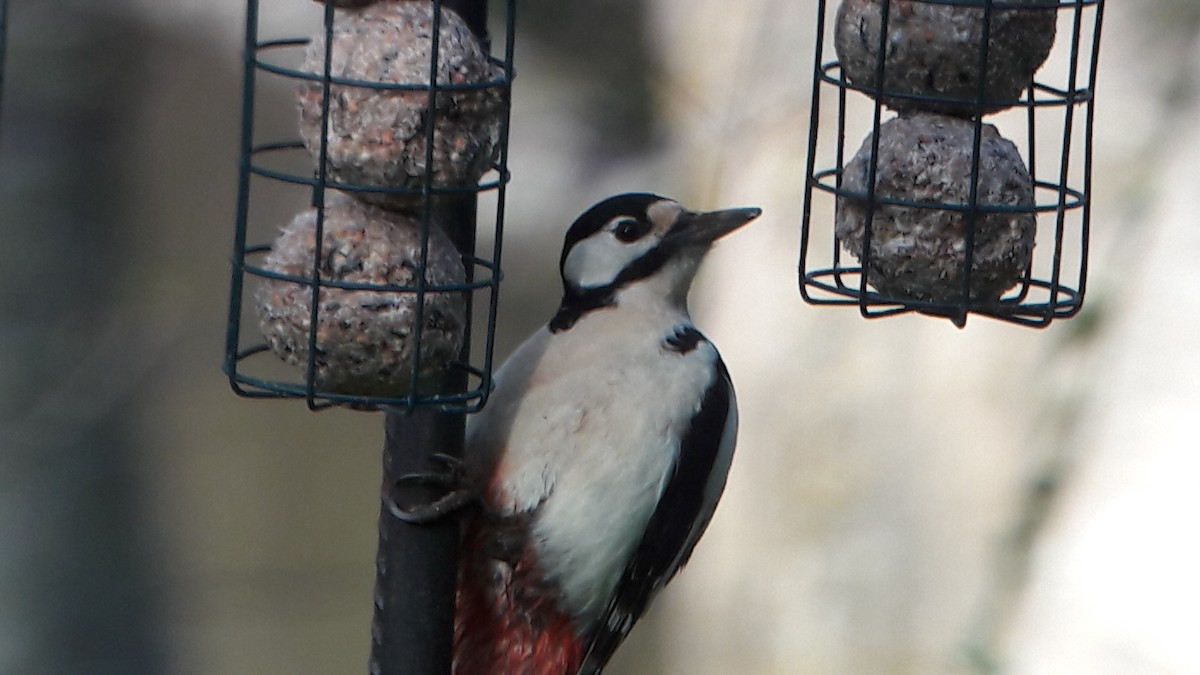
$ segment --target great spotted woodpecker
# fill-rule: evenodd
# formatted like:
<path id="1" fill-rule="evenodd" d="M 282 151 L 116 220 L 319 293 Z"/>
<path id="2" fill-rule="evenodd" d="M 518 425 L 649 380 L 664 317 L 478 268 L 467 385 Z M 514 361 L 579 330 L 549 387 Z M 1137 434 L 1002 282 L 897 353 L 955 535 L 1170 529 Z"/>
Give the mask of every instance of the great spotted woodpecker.
<path id="1" fill-rule="evenodd" d="M 455 675 L 566 675 L 599 673 L 655 596 L 685 564 L 713 515 L 731 464 L 737 428 L 736 402 L 729 376 L 716 348 L 693 326 L 687 310 L 687 294 L 702 259 L 715 240 L 759 216 L 760 209 L 749 208 L 699 213 L 686 210 L 677 201 L 641 192 L 608 198 L 583 213 L 568 230 L 560 261 L 563 301 L 548 325 L 527 339 L 497 372 L 495 389 L 486 407 L 469 421 L 464 469 L 482 504 L 465 517 L 456 611 L 454 669 Z"/>

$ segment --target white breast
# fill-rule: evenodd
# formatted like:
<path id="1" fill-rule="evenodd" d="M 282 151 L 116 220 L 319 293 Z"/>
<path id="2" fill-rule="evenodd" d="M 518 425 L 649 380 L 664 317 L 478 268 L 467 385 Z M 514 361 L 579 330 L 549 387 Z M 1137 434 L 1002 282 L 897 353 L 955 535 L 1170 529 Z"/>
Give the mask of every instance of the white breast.
<path id="1" fill-rule="evenodd" d="M 506 503 L 490 505 L 510 514 L 538 508 L 532 531 L 542 567 L 562 588 L 569 610 L 585 621 L 599 614 L 654 509 L 676 455 L 678 441 L 712 379 L 716 352 L 707 341 L 685 354 L 664 351 L 662 338 L 687 316 L 642 316 L 602 310 L 588 314 L 569 331 L 551 335 L 545 328 L 523 344 L 497 375 L 497 389 L 486 408 L 469 423 L 467 467 L 476 477 L 499 463 Z"/>

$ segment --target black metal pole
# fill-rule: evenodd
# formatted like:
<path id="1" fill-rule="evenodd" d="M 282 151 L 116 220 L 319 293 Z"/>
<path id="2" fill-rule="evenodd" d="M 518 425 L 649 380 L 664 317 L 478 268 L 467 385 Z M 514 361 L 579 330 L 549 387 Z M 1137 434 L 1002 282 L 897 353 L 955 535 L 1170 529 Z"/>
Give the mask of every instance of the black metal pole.
<path id="1" fill-rule="evenodd" d="M 426 525 L 409 524 L 395 517 L 384 500 L 380 515 L 370 672 L 374 675 L 442 675 L 450 673 L 458 538 L 458 520 L 452 516 Z M 390 494 L 397 478 L 404 474 L 439 470 L 428 460 L 432 451 L 461 457 L 463 416 L 419 408 L 409 415 L 387 414 L 386 419 L 386 437 L 383 458 L 383 495 Z"/>
<path id="2" fill-rule="evenodd" d="M 465 422 L 464 415 L 419 408 L 407 414 L 390 413 L 386 415 L 376 580 L 370 665 L 371 675 L 448 675 L 451 669 L 458 546 L 458 518 L 451 516 L 430 524 L 416 525 L 399 520 L 390 510 L 396 481 L 402 475 L 446 470 L 431 460 L 433 454 L 462 457 Z M 473 195 L 434 206 L 432 217 L 446 231 L 461 253 L 475 253 L 477 199 Z M 486 46 L 486 0 L 445 0 L 442 5 L 459 13 Z M 465 391 L 467 384 L 466 372 L 450 374 L 452 391 Z M 464 340 L 464 363 L 470 351 L 470 335 Z M 468 276 L 473 267 L 467 264 Z"/>

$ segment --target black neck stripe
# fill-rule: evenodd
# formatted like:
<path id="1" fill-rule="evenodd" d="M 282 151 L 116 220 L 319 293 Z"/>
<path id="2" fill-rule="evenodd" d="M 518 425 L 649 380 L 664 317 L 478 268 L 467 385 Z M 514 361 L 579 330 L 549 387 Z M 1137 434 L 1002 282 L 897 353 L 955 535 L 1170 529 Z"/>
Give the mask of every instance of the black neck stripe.
<path id="1" fill-rule="evenodd" d="M 564 280 L 564 295 L 559 309 L 549 324 L 550 330 L 555 333 L 570 329 L 583 315 L 595 310 L 615 306 L 617 291 L 633 282 L 649 277 L 661 269 L 670 258 L 670 251 L 666 250 L 660 245 L 638 257 L 623 269 L 612 282 L 606 285 L 587 289 L 577 289 Z"/>
<path id="2" fill-rule="evenodd" d="M 549 324 L 549 328 L 552 333 L 556 333 L 570 329 L 584 315 L 595 310 L 616 305 L 615 296 L 616 288 L 611 285 L 583 291 L 576 291 L 569 289 L 565 292 L 561 305 Z"/>

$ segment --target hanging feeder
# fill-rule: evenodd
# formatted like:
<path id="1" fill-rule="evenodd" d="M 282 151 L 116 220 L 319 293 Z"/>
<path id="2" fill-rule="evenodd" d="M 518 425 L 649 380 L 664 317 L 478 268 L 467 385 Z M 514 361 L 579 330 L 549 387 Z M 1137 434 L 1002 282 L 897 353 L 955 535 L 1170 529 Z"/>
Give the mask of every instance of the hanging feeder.
<path id="1" fill-rule="evenodd" d="M 486 0 L 319 0 L 323 16 L 307 37 L 260 37 L 259 0 L 247 0 L 240 172 L 224 369 L 235 392 L 251 398 L 301 399 L 313 410 L 338 406 L 386 413 L 369 671 L 376 675 L 450 672 L 458 528 L 454 517 L 423 526 L 404 521 L 397 505 L 432 498 L 403 477 L 444 469 L 462 454 L 465 414 L 482 408 L 491 388 L 505 200 L 516 0 L 504 4 L 502 58 L 492 55 Z M 268 78 L 285 85 L 294 95 L 295 136 L 261 139 L 257 94 Z M 489 251 L 477 254 L 477 238 L 491 230 Z"/>
<path id="2" fill-rule="evenodd" d="M 1090 211 L 1094 88 L 1104 1 L 1094 0 L 842 0 L 831 17 L 825 0 L 819 0 L 815 65 L 799 269 L 801 294 L 810 304 L 853 305 L 867 318 L 914 312 L 948 318 L 961 328 L 972 313 L 1030 326 L 1043 326 L 1078 313 L 1085 294 Z M 813 227 L 831 221 L 833 228 Z"/>
<path id="3" fill-rule="evenodd" d="M 225 370 L 236 393 L 253 398 L 299 398 L 314 410 L 339 405 L 362 410 L 470 412 L 481 407 L 490 388 L 506 183 L 509 98 L 513 70 L 511 2 L 502 57 L 491 56 L 484 26 L 473 26 L 462 2 L 323 2 L 323 19 L 308 37 L 260 38 L 259 1 L 248 0 L 241 162 Z M 255 97 L 266 78 L 281 80 L 294 90 L 298 137 L 260 139 Z M 292 194 L 295 211 L 266 217 L 283 192 Z M 476 253 L 477 223 L 491 230 L 491 251 Z M 492 212 L 476 219 L 480 193 L 492 192 Z M 273 201 L 259 209 L 260 195 L 269 193 Z"/>

